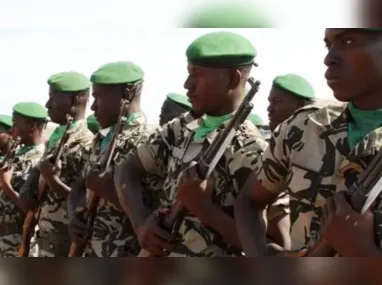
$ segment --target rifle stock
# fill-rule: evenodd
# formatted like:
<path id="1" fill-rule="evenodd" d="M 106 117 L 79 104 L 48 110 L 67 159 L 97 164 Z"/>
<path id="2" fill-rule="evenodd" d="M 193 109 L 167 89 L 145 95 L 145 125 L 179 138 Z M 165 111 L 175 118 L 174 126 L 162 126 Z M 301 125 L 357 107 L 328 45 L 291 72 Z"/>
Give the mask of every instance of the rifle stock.
<path id="1" fill-rule="evenodd" d="M 39 176 L 37 198 L 38 205 L 37 209 L 28 210 L 25 217 L 23 226 L 22 235 L 22 241 L 18 251 L 17 257 L 28 257 L 30 250 L 30 241 L 33 234 L 36 226 L 38 222 L 41 210 L 41 203 L 44 196 L 47 190 L 47 186 L 42 176 Z M 66 144 L 69 137 L 68 132 L 73 119 L 70 115 L 66 115 L 67 122 L 64 134 L 58 146 L 53 154 L 54 164 L 57 167 L 63 152 L 66 148 Z M 42 160 L 45 158 L 44 156 Z"/>
<path id="2" fill-rule="evenodd" d="M 86 208 L 89 210 L 84 209 L 83 216 L 84 220 L 87 221 L 87 225 L 89 228 L 92 227 L 96 213 L 97 206 L 99 202 L 100 198 L 93 192 L 90 192 L 92 191 L 88 189 L 86 190 L 90 193 L 87 205 Z M 70 245 L 69 253 L 68 257 L 81 257 L 83 253 L 85 250 L 88 240 L 85 241 L 87 242 L 82 243 L 72 242 L 71 247 Z"/>
<path id="3" fill-rule="evenodd" d="M 238 129 L 241 126 L 253 109 L 252 100 L 258 91 L 260 86 L 260 81 L 256 81 L 251 77 L 247 79 L 251 86 L 251 88 L 231 119 L 225 129 L 218 133 L 214 140 L 203 154 L 195 166 L 197 171 L 198 178 L 205 180 L 209 177 L 228 146 L 230 144 Z M 171 208 L 169 212 L 162 217 L 158 217 L 161 227 L 166 230 L 174 234 L 178 233 L 185 214 L 183 205 L 181 201 L 177 201 Z M 137 257 L 150 257 L 151 255 L 146 250 L 142 250 Z"/>
<path id="4" fill-rule="evenodd" d="M 102 162 L 98 164 L 98 168 L 105 172 L 110 165 L 114 155 L 116 147 L 117 140 L 122 130 L 123 124 L 125 119 L 127 108 L 129 103 L 126 99 L 121 99 L 121 105 L 119 115 L 115 130 L 114 135 L 107 149 L 107 151 Z M 83 219 L 86 221 L 87 227 L 90 230 L 93 226 L 94 220 L 96 215 L 97 209 L 100 199 L 91 189 L 86 189 L 90 192 L 88 199 L 85 209 L 78 209 L 76 214 L 78 215 L 81 214 Z M 71 244 L 68 257 L 81 257 L 86 249 L 86 246 L 90 238 L 91 232 L 82 243 L 73 241 Z"/>

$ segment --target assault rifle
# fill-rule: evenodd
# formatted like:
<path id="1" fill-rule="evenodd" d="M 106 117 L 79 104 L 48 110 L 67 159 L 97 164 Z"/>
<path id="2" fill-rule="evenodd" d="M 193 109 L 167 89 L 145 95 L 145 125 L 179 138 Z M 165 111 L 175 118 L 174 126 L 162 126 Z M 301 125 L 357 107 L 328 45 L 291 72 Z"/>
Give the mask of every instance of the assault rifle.
<path id="1" fill-rule="evenodd" d="M 198 178 L 205 180 L 208 179 L 217 164 L 230 144 L 240 126 L 241 126 L 251 112 L 253 108 L 252 100 L 259 89 L 260 81 L 256 81 L 251 77 L 247 79 L 251 86 L 251 88 L 231 119 L 230 120 L 226 128 L 218 134 L 208 148 L 201 156 L 199 160 L 195 165 Z M 162 228 L 175 235 L 179 232 L 180 227 L 183 221 L 185 213 L 183 205 L 181 201 L 177 201 L 171 208 L 169 212 L 164 215 L 159 212 L 155 212 L 159 223 Z M 146 251 L 142 249 L 138 256 L 139 257 L 148 257 L 151 255 Z"/>
<path id="2" fill-rule="evenodd" d="M 127 107 L 129 103 L 126 99 L 122 99 L 121 102 L 119 117 L 118 119 L 113 137 L 107 149 L 102 161 L 97 165 L 98 169 L 103 171 L 107 170 L 114 156 L 117 140 L 122 132 L 124 123 L 126 119 L 126 115 Z M 85 208 L 78 209 L 76 214 L 82 214 L 83 218 L 86 222 L 87 228 L 92 229 L 95 217 L 96 217 L 97 207 L 99 203 L 100 197 L 96 195 L 91 189 L 85 190 L 90 193 L 90 194 L 87 200 L 87 204 Z M 90 236 L 88 236 L 82 243 L 72 242 L 70 248 L 69 253 L 69 257 L 81 257 L 84 252 Z"/>
<path id="3" fill-rule="evenodd" d="M 363 215 L 367 212 L 378 197 L 382 190 L 382 147 L 374 157 L 371 162 L 362 174 L 360 174 L 357 180 L 348 190 L 346 194 L 346 197 L 352 208 L 357 212 Z M 335 250 L 331 247 L 325 239 L 317 235 L 316 237 L 312 237 L 308 245 L 308 250 L 305 256 L 308 257 L 331 257 L 336 254 Z"/>
<path id="4" fill-rule="evenodd" d="M 30 242 L 41 213 L 41 203 L 43 198 L 48 190 L 45 182 L 42 176 L 40 174 L 39 180 L 37 198 L 38 205 L 37 209 L 28 210 L 24 222 L 23 226 L 22 241 L 18 251 L 18 257 L 28 257 L 30 249 Z M 66 126 L 63 137 L 62 137 L 58 146 L 55 150 L 51 159 L 56 167 L 58 166 L 60 160 L 63 153 L 68 147 L 66 144 L 68 140 L 69 136 L 68 131 L 73 120 L 73 119 L 70 115 L 66 115 Z M 45 155 L 41 160 L 42 162 L 45 158 Z"/>

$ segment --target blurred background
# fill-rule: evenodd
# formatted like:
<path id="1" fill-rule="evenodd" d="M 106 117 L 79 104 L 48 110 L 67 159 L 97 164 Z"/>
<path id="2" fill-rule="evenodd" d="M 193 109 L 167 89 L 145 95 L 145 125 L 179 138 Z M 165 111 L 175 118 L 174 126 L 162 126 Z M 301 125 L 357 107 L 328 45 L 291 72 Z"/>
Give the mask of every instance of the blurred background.
<path id="1" fill-rule="evenodd" d="M 204 258 L 198 259 L 165 259 L 161 260 L 151 258 L 139 259 L 76 259 L 70 260 L 65 259 L 49 261 L 43 259 L 13 260 L 0 260 L 0 284 L 29 285 L 81 285 L 85 284 L 100 285 L 106 284 L 113 285 L 206 285 L 212 284 L 227 285 L 251 285 L 255 284 L 278 285 L 374 285 L 369 278 L 360 271 L 362 259 L 320 258 L 291 259 L 260 259 L 256 260 L 249 258 L 223 259 Z"/>

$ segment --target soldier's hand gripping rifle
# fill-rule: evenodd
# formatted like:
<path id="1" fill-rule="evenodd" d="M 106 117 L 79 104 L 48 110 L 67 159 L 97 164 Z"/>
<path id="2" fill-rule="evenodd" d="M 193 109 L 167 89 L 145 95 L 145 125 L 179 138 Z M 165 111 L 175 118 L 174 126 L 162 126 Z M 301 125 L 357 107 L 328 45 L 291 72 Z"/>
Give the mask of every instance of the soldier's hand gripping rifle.
<path id="1" fill-rule="evenodd" d="M 2 161 L 4 157 L 9 151 L 11 147 L 11 143 L 10 143 L 12 138 L 10 134 L 6 133 L 0 133 L 0 162 Z"/>
<path id="2" fill-rule="evenodd" d="M 18 251 L 18 257 L 28 257 L 30 249 L 30 242 L 36 226 L 38 222 L 41 210 L 41 201 L 45 195 L 48 190 L 45 182 L 42 176 L 40 174 L 39 180 L 37 196 L 37 201 L 38 205 L 37 209 L 30 209 L 27 213 L 24 222 L 23 227 L 22 240 L 21 245 Z M 66 144 L 68 140 L 69 136 L 68 132 L 73 119 L 70 115 L 66 115 L 66 125 L 65 129 L 64 134 L 58 146 L 55 150 L 51 159 L 55 166 L 58 167 L 61 157 L 63 153 L 68 146 Z M 41 161 L 46 157 L 44 156 Z"/>
<path id="3" fill-rule="evenodd" d="M 4 156 L 0 163 L 0 169 L 4 170 L 5 171 L 9 170 L 13 163 L 14 163 L 16 156 L 17 149 L 20 145 L 21 141 L 21 137 L 16 137 L 18 138 L 14 139 L 10 136 L 7 135 L 8 137 L 7 141 L 6 146 L 7 151 Z M 6 194 L 15 202 L 18 207 L 20 207 L 17 194 L 12 191 L 10 192 L 6 191 Z"/>
<path id="4" fill-rule="evenodd" d="M 10 169 L 12 165 L 15 161 L 17 150 L 17 149 L 21 144 L 21 137 L 16 137 L 18 138 L 14 139 L 10 136 L 6 135 L 8 136 L 8 140 L 6 144 L 7 151 L 4 156 L 0 163 L 0 168 L 4 171 L 6 171 Z M 6 190 L 8 189 L 2 189 L 5 191 L 9 198 L 13 200 L 19 208 L 22 208 L 19 202 L 18 196 L 15 192 L 11 191 Z"/>
<path id="5" fill-rule="evenodd" d="M 346 198 L 353 209 L 357 212 L 363 215 L 367 212 L 378 197 L 382 190 L 382 147 L 372 160 L 364 172 L 360 174 L 357 180 L 348 190 L 346 194 Z M 336 254 L 335 250 L 331 247 L 325 239 L 317 236 L 312 238 L 310 242 L 311 246 L 308 245 L 308 250 L 305 256 L 310 257 L 330 257 Z"/>
<path id="6" fill-rule="evenodd" d="M 106 171 L 110 165 L 115 153 L 117 138 L 118 140 L 122 131 L 124 123 L 126 119 L 126 115 L 127 107 L 129 103 L 127 100 L 123 99 L 122 98 L 119 116 L 111 142 L 109 144 L 105 154 L 102 161 L 97 165 L 98 169 L 102 171 Z M 86 190 L 89 194 L 89 195 L 85 209 L 81 209 L 75 214 L 80 215 L 81 214 L 87 225 L 87 229 L 92 229 L 94 221 L 96 215 L 97 207 L 99 203 L 100 197 L 96 195 L 90 188 Z M 85 249 L 91 234 L 91 232 L 82 243 L 72 242 L 70 248 L 69 253 L 69 257 L 81 257 Z"/>
<path id="7" fill-rule="evenodd" d="M 247 79 L 251 86 L 251 88 L 239 107 L 229 122 L 226 128 L 219 133 L 205 152 L 201 156 L 198 162 L 193 167 L 195 167 L 198 178 L 203 180 L 207 180 L 227 148 L 231 143 L 237 131 L 251 112 L 253 108 L 252 100 L 259 89 L 260 81 L 256 81 L 251 77 Z M 175 235 L 178 234 L 181 223 L 182 224 L 185 213 L 183 205 L 181 201 L 177 201 L 171 208 L 169 212 L 163 215 L 156 211 L 159 223 L 162 228 Z M 150 255 L 146 250 L 142 250 L 137 257 L 149 257 Z"/>
<path id="8" fill-rule="evenodd" d="M 16 151 L 21 142 L 21 137 L 18 137 L 14 140 L 10 135 L 7 144 L 7 151 L 0 163 L 0 169 L 2 169 L 8 166 L 9 165 L 11 165 L 16 156 Z"/>

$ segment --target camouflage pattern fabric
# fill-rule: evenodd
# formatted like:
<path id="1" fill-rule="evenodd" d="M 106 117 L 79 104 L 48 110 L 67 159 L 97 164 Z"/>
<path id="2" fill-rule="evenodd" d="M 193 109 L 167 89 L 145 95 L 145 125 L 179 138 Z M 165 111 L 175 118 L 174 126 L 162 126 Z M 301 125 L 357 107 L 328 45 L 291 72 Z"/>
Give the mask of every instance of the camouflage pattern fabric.
<path id="1" fill-rule="evenodd" d="M 336 191 L 345 190 L 355 182 L 359 174 L 362 173 L 382 144 L 382 128 L 378 128 L 364 137 L 354 148 L 350 149 L 347 136 L 348 120 L 352 119 L 350 114 L 347 110 L 346 104 L 337 104 L 324 107 L 312 105 L 299 110 L 290 118 L 278 127 L 273 134 L 269 146 L 263 154 L 261 161 L 258 166 L 257 173 L 259 182 L 269 191 L 280 194 L 285 188 L 290 197 L 292 248 L 299 249 L 307 244 L 310 238 L 315 238 L 320 229 L 321 206 L 325 205 L 326 199 L 332 196 Z M 376 223 L 380 227 L 377 233 L 378 245 L 381 240 L 381 221 Z M 374 209 L 380 218 L 381 204 Z"/>
<path id="2" fill-rule="evenodd" d="M 145 190 L 143 200 L 145 205 L 150 208 L 154 210 L 158 209 L 161 206 L 160 201 L 161 192 L 163 188 L 164 179 L 157 175 L 152 173 L 148 173 L 142 182 L 143 187 Z M 186 112 L 179 116 L 180 120 L 184 120 L 190 122 L 195 119 L 191 112 Z M 154 129 L 150 129 L 150 133 L 154 133 L 159 127 Z M 174 118 L 174 120 L 178 118 Z M 168 122 L 169 123 L 172 121 Z"/>
<path id="3" fill-rule="evenodd" d="M 170 207 L 176 201 L 180 175 L 189 165 L 193 161 L 197 161 L 201 154 L 210 144 L 215 136 L 222 128 L 214 131 L 205 138 L 198 140 L 194 140 L 194 132 L 202 122 L 202 118 L 196 120 L 188 116 L 182 116 L 173 120 L 151 135 L 149 141 L 138 148 L 138 155 L 147 172 L 161 177 L 164 181 L 163 189 L 158 196 L 160 207 Z M 265 139 L 261 136 L 260 131 L 249 121 L 245 121 L 236 134 L 231 145 L 225 152 L 216 167 L 211 176 L 214 182 L 213 203 L 225 212 L 233 217 L 234 203 L 239 191 L 253 170 L 259 156 L 267 146 Z M 190 213 L 186 213 L 185 219 L 181 225 L 179 233 L 182 238 L 182 242 L 174 247 L 170 257 L 201 256 L 237 256 L 242 254 L 239 250 L 224 242 L 222 236 L 213 229 L 204 225 L 194 216 Z"/>
<path id="4" fill-rule="evenodd" d="M 1 192 L 0 197 L 0 241 L 0 257 L 16 257 L 18 249 L 21 243 L 22 235 L 22 228 L 25 216 L 24 214 L 8 196 L 5 192 Z M 13 175 L 11 181 L 11 185 L 17 193 L 21 187 L 25 182 L 32 168 L 36 166 L 40 160 L 44 152 L 44 145 L 40 145 L 28 151 L 17 156 L 13 164 Z M 33 238 L 31 245 L 30 256 L 33 257 L 37 255 L 37 248 Z"/>
<path id="5" fill-rule="evenodd" d="M 85 257 L 115 257 L 136 256 L 140 250 L 139 244 L 129 219 L 120 207 L 106 200 L 101 198 L 97 208 L 97 213 L 94 222 L 92 236 L 85 251 Z M 116 141 L 116 151 L 112 163 L 112 167 L 122 162 L 131 152 L 135 151 L 138 145 L 147 140 L 150 133 L 147 127 L 145 116 L 139 116 L 132 121 L 124 125 L 120 138 Z M 104 136 L 99 132 L 94 139 L 90 155 L 83 173 L 84 180 L 87 173 L 96 162 L 104 159 L 105 152 L 101 152 L 101 143 Z M 151 180 L 147 180 L 146 183 L 153 186 L 159 182 L 151 176 Z M 89 194 L 89 189 L 86 193 Z"/>
<path id="6" fill-rule="evenodd" d="M 40 218 L 38 222 L 38 229 L 39 257 L 57 257 L 68 256 L 68 252 L 70 244 L 68 230 L 67 200 L 56 192 L 49 190 L 41 205 L 41 211 Z M 79 124 L 68 131 L 69 137 L 66 144 L 67 148 L 64 151 L 61 158 L 62 164 L 62 168 L 60 176 L 61 181 L 69 187 L 78 179 L 85 164 L 87 158 L 84 154 L 89 151 L 94 135 L 88 130 L 86 120 L 84 120 Z M 56 145 L 46 150 L 45 156 L 51 156 L 60 142 L 58 141 Z"/>

